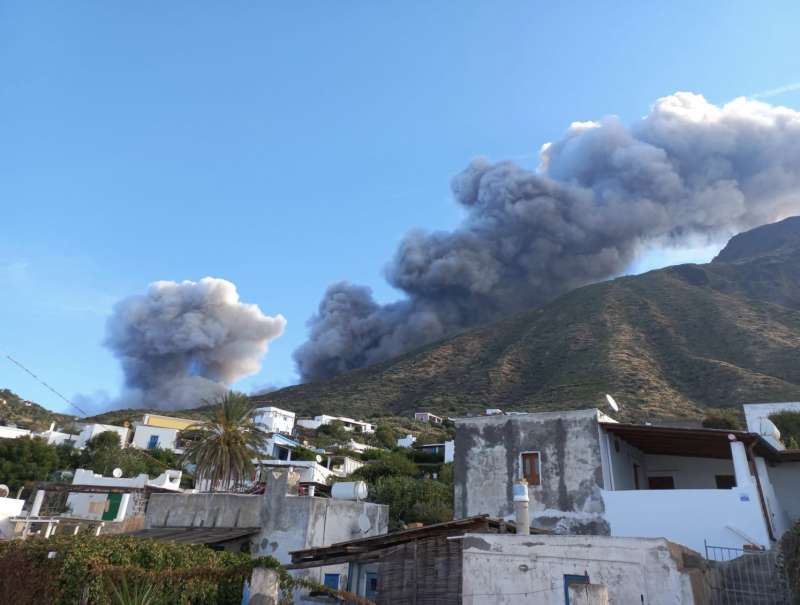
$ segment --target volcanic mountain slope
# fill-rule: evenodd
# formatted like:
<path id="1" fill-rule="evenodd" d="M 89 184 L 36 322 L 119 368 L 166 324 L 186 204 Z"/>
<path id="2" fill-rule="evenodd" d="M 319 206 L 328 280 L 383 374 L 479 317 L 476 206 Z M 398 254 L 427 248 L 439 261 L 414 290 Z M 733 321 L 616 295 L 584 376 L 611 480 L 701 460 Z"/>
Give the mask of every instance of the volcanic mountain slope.
<path id="1" fill-rule="evenodd" d="M 697 417 L 704 407 L 738 406 L 742 402 L 800 400 L 800 216 L 735 236 L 712 263 L 680 265 L 577 289 L 546 306 L 444 340 L 393 360 L 336 377 L 332 380 L 295 386 L 254 398 L 260 404 L 273 404 L 305 413 L 329 413 L 365 416 L 376 414 L 407 414 L 423 409 L 448 414 L 472 412 L 489 407 L 517 410 L 575 409 L 603 405 L 604 393 L 612 393 L 624 406 L 619 417 L 634 420 L 661 417 Z"/>

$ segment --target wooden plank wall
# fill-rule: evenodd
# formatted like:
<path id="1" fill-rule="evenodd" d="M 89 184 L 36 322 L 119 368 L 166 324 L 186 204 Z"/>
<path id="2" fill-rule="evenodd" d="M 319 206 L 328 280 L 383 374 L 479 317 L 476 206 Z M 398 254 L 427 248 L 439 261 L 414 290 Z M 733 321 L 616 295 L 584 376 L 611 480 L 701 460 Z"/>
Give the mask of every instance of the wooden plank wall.
<path id="1" fill-rule="evenodd" d="M 424 538 L 388 549 L 380 556 L 377 605 L 460 605 L 462 584 L 462 539 L 448 540 L 446 535 L 436 537 Z"/>

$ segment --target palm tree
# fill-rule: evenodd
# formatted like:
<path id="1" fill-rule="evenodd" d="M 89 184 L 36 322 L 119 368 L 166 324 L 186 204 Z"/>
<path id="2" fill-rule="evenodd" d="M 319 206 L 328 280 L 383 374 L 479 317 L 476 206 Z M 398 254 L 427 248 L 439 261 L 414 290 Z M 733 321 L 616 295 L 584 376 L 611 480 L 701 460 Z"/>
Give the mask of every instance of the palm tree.
<path id="1" fill-rule="evenodd" d="M 241 393 L 230 391 L 216 399 L 203 422 L 184 431 L 181 435 L 189 441 L 183 457 L 185 461 L 193 462 L 196 466 L 196 483 L 208 481 L 211 491 L 237 491 L 243 488 L 247 480 L 254 478 L 255 470 L 252 460 L 260 455 L 268 435 L 254 424 L 248 397 Z"/>

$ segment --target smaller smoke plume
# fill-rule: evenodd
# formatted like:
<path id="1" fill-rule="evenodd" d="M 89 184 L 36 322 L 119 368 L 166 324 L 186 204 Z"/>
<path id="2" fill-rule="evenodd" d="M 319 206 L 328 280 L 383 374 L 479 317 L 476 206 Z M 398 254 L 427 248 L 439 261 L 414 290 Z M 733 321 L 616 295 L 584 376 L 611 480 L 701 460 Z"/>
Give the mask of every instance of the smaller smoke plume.
<path id="1" fill-rule="evenodd" d="M 235 285 L 227 280 L 207 277 L 197 282 L 158 281 L 150 284 L 145 295 L 132 296 L 117 303 L 108 322 L 105 343 L 121 362 L 125 381 L 121 405 L 170 409 L 197 406 L 225 391 L 227 386 L 244 377 L 258 372 L 269 342 L 283 333 L 287 321 L 280 315 L 272 317 L 263 314 L 257 305 L 241 303 Z"/>

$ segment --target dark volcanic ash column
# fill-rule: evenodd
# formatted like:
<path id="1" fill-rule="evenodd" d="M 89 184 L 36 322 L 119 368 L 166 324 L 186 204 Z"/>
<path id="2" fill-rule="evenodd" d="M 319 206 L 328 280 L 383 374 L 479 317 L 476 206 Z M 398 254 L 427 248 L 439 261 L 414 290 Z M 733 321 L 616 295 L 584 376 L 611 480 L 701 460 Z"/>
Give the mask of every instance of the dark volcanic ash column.
<path id="1" fill-rule="evenodd" d="M 658 100 L 649 113 L 630 128 L 614 118 L 572 124 L 561 140 L 542 146 L 540 169 L 534 173 L 507 162 L 474 161 L 451 182 L 456 201 L 468 211 L 462 226 L 451 232 L 412 232 L 405 237 L 385 272 L 389 283 L 405 292 L 407 298 L 388 305 L 377 305 L 368 289 L 343 282 L 330 287 L 309 323 L 309 339 L 294 354 L 303 380 L 317 380 L 384 360 L 467 327 L 546 302 L 571 289 L 621 274 L 645 245 L 676 246 L 690 237 L 724 238 L 737 231 L 780 219 L 800 211 L 800 112 L 741 98 L 719 107 L 692 93 L 678 93 Z"/>

